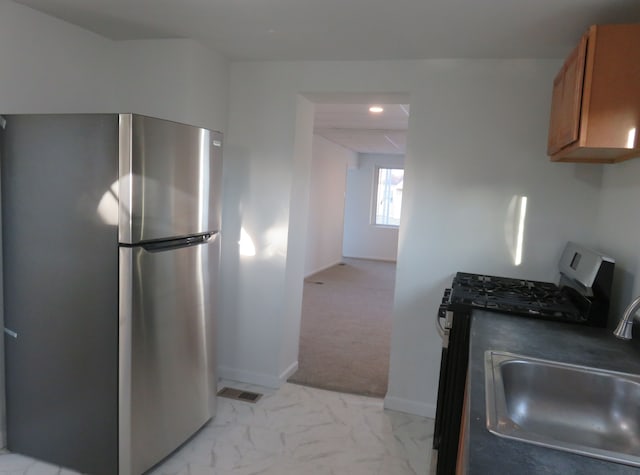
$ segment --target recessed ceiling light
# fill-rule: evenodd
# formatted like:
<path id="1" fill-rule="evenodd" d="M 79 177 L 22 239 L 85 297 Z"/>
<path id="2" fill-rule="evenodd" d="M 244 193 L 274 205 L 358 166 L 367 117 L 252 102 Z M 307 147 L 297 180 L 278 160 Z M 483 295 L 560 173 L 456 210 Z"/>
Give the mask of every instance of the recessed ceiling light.
<path id="1" fill-rule="evenodd" d="M 379 106 L 371 106 L 369 109 L 370 112 L 376 114 L 382 113 L 384 111 L 383 107 Z"/>

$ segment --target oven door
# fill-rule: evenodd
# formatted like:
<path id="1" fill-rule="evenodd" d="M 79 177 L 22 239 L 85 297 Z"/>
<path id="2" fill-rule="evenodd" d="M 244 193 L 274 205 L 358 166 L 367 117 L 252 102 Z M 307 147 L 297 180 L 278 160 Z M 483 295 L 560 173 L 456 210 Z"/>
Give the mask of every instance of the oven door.
<path id="1" fill-rule="evenodd" d="M 468 365 L 470 320 L 469 314 L 464 312 L 451 312 L 447 310 L 446 321 L 444 332 L 442 354 L 435 423 L 433 448 L 437 450 L 437 475 L 450 475 L 455 473 L 459 437 L 467 369 Z"/>
<path id="2" fill-rule="evenodd" d="M 438 449 L 441 441 L 442 426 L 445 391 L 446 382 L 449 339 L 450 330 L 452 319 L 452 314 L 444 304 L 440 306 L 436 319 L 436 327 L 442 340 L 441 361 L 440 369 L 435 422 L 434 428 L 433 449 Z"/>

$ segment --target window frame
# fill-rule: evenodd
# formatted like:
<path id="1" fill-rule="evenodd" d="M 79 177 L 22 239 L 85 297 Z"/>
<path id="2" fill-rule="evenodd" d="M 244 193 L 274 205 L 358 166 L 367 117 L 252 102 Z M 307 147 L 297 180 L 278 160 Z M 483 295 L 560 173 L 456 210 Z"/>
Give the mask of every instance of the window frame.
<path id="1" fill-rule="evenodd" d="M 371 201 L 370 225 L 380 228 L 398 229 L 401 224 L 381 224 L 377 223 L 377 218 L 378 204 L 377 202 L 380 170 L 402 170 L 404 179 L 404 166 L 393 166 L 375 165 L 373 176 L 373 189 Z M 402 205 L 401 203 L 400 220 L 402 215 Z"/>

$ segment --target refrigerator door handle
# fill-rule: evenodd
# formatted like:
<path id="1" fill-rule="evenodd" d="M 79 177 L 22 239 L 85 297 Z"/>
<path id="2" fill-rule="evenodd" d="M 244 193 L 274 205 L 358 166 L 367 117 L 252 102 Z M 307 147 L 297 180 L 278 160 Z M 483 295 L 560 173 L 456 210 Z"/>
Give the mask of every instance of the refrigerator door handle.
<path id="1" fill-rule="evenodd" d="M 216 238 L 219 233 L 217 231 L 203 234 L 181 238 L 161 241 L 148 242 L 140 245 L 144 250 L 150 252 L 160 252 L 209 243 Z"/>

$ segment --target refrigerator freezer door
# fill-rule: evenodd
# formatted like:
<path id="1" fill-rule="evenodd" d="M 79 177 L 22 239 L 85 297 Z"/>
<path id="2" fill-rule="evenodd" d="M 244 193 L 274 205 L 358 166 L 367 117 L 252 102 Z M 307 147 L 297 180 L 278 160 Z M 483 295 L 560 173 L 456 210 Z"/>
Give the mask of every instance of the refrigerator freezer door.
<path id="1" fill-rule="evenodd" d="M 120 114 L 120 128 L 119 182 L 116 188 L 120 203 L 119 220 L 119 242 L 130 244 L 220 230 L 222 171 L 222 137 L 220 133 L 205 129 L 139 115 Z"/>
<path id="2" fill-rule="evenodd" d="M 146 250 L 142 246 L 120 248 L 120 452 L 120 475 L 137 475 L 147 470 L 173 451 L 194 433 L 214 415 L 216 387 L 214 333 L 215 282 L 219 255 L 219 239 L 217 233 L 201 244 L 177 248 Z"/>

